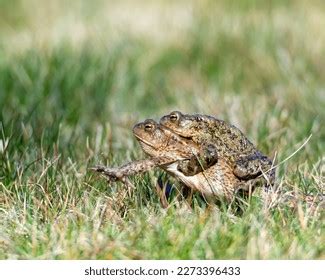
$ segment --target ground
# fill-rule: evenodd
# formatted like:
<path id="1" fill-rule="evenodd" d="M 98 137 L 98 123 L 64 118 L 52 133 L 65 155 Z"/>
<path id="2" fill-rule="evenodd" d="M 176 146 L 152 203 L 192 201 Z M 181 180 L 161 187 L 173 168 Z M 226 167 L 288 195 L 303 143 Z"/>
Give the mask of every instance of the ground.
<path id="1" fill-rule="evenodd" d="M 119 183 L 110 185 L 86 168 L 98 163 L 114 166 L 145 157 L 132 134 L 132 127 L 136 122 L 149 118 L 155 119 L 176 109 L 189 113 L 194 112 L 214 115 L 238 126 L 259 149 L 279 162 L 289 156 L 312 134 L 311 138 L 302 149 L 278 168 L 277 181 L 281 192 L 297 195 L 324 193 L 325 109 L 325 51 L 325 6 L 323 1 L 184 1 L 76 1 L 72 4 L 65 1 L 16 1 L 2 0 L 0 14 L 0 259 L 8 259 L 288 259 L 325 259 L 325 225 L 323 212 L 312 212 L 300 201 L 295 209 L 284 206 L 264 209 L 258 191 L 240 215 L 231 209 L 208 209 L 196 196 L 192 209 L 186 208 L 184 201 L 172 200 L 168 210 L 161 207 L 155 188 L 157 177 L 163 173 L 159 170 L 131 178 L 137 189 L 129 192 Z"/>

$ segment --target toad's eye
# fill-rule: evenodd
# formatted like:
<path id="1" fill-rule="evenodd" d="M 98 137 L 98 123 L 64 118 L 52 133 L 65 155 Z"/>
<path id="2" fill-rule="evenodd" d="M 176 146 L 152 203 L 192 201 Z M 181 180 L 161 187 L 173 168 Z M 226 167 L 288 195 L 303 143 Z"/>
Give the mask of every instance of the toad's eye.
<path id="1" fill-rule="evenodd" d="M 169 117 L 170 121 L 175 122 L 178 120 L 179 116 L 177 113 L 171 113 Z"/>
<path id="2" fill-rule="evenodd" d="M 146 123 L 144 126 L 145 131 L 152 131 L 154 127 L 155 126 L 151 123 Z"/>

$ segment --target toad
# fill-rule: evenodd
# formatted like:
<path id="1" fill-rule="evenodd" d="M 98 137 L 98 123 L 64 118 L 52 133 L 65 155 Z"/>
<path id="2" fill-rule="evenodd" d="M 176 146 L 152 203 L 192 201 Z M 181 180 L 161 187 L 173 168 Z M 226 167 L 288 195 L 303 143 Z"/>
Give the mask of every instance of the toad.
<path id="1" fill-rule="evenodd" d="M 262 177 L 267 181 L 266 188 L 274 184 L 275 176 L 275 172 L 272 161 L 255 147 L 239 129 L 233 125 L 208 115 L 196 114 L 184 114 L 178 111 L 174 111 L 167 115 L 163 116 L 160 120 L 161 125 L 169 129 L 176 134 L 186 139 L 193 141 L 193 143 L 199 146 L 204 150 L 208 146 L 216 151 L 218 158 L 223 158 L 231 168 L 234 175 L 241 180 L 248 180 Z M 208 160 L 208 154 L 206 154 L 206 160 Z"/>
<path id="2" fill-rule="evenodd" d="M 230 202 L 234 197 L 237 190 L 246 188 L 245 183 L 235 176 L 229 163 L 215 154 L 213 149 L 209 149 L 207 144 L 203 150 L 193 141 L 182 137 L 174 133 L 165 127 L 150 119 L 135 125 L 133 129 L 133 134 L 139 142 L 143 150 L 150 158 L 143 160 L 134 161 L 117 168 L 109 168 L 101 166 L 96 166 L 93 170 L 100 172 L 112 179 L 122 180 L 128 176 L 147 171 L 155 167 L 161 168 L 179 180 L 187 187 L 199 192 L 207 199 L 215 198 L 224 199 Z"/>

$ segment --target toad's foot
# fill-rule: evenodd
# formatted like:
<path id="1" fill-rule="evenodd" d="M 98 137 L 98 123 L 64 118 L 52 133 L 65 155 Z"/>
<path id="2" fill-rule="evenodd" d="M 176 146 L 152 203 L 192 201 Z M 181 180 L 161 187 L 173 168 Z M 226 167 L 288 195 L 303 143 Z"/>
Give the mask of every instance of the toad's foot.
<path id="1" fill-rule="evenodd" d="M 217 163 L 218 159 L 217 147 L 215 145 L 211 144 L 207 144 L 202 146 L 199 152 L 199 154 L 195 155 L 188 159 L 180 161 L 179 162 L 177 169 L 187 176 L 193 176 L 207 169 L 213 165 Z"/>

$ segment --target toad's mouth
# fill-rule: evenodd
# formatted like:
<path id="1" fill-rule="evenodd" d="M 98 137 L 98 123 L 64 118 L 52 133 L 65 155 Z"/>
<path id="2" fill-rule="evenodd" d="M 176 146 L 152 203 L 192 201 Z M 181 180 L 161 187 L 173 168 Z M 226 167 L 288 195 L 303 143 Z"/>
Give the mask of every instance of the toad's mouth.
<path id="1" fill-rule="evenodd" d="M 145 140 L 139 136 L 135 134 L 134 135 L 138 141 L 139 140 L 141 142 L 145 143 L 147 145 L 151 146 L 153 145 L 149 142 Z"/>
<path id="2" fill-rule="evenodd" d="M 134 135 L 139 142 L 141 146 L 143 145 L 148 146 L 154 149 L 155 150 L 164 149 L 171 145 L 172 145 L 171 140 L 173 139 L 170 137 L 166 137 L 165 140 L 160 143 L 151 142 L 143 138 L 138 135 L 134 134 Z"/>
<path id="3" fill-rule="evenodd" d="M 146 140 L 135 134 L 134 135 L 140 143 L 141 144 L 143 144 L 151 147 L 155 149 L 158 148 L 156 147 L 158 146 L 153 143 Z"/>
<path id="4" fill-rule="evenodd" d="M 182 139 L 183 139 L 187 140 L 192 141 L 192 138 L 194 137 L 190 136 L 185 136 L 182 134 L 183 132 L 182 130 L 178 130 L 173 128 L 173 129 L 168 127 L 161 124 L 161 125 L 164 130 L 169 132 L 170 133 L 176 134 L 178 136 Z"/>

